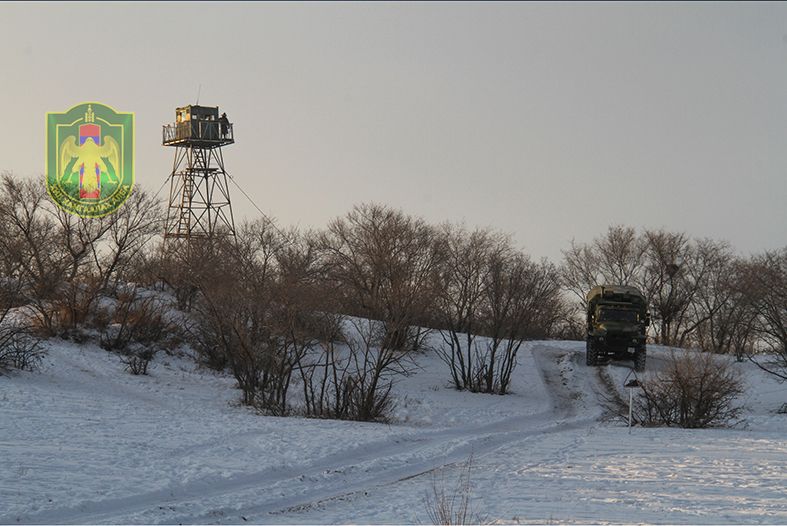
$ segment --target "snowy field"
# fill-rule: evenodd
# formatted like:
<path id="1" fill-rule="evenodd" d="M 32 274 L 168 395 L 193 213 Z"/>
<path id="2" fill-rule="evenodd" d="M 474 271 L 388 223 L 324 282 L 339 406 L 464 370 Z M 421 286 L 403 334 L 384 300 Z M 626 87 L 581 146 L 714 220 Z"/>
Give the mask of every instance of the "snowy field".
<path id="1" fill-rule="evenodd" d="M 598 397 L 620 387 L 630 370 L 625 362 L 590 369 L 584 365 L 584 344 L 573 342 L 533 342 L 521 351 L 510 396 L 475 395 L 450 389 L 446 366 L 432 355 L 419 356 L 417 373 L 397 383 L 396 421 L 390 425 L 262 416 L 236 403 L 240 395 L 231 377 L 200 369 L 189 358 L 159 355 L 149 377 L 137 377 L 124 373 L 118 357 L 93 347 L 54 341 L 40 371 L 0 377 L 0 523 L 429 523 L 426 500 L 436 487 L 451 493 L 461 473 L 468 473 L 472 507 L 480 521 L 499 523 L 560 523 L 787 524 L 787 416 L 776 412 L 787 399 L 787 384 L 779 384 L 750 363 L 736 364 L 746 378 L 745 424 L 737 429 L 690 430 L 633 428 L 631 435 L 623 424 L 606 420 Z M 648 368 L 657 369 L 668 351 L 650 347 Z"/>

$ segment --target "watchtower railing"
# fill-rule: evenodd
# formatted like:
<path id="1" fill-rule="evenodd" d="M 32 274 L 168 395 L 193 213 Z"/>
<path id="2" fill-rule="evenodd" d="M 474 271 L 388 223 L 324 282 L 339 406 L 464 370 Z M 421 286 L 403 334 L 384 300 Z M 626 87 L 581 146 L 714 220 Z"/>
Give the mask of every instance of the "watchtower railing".
<path id="1" fill-rule="evenodd" d="M 210 120 L 190 119 L 192 120 L 166 125 L 163 126 L 163 144 L 168 144 L 191 140 L 221 143 L 229 143 L 234 142 L 233 129 L 232 123 L 223 123 L 218 120 Z"/>

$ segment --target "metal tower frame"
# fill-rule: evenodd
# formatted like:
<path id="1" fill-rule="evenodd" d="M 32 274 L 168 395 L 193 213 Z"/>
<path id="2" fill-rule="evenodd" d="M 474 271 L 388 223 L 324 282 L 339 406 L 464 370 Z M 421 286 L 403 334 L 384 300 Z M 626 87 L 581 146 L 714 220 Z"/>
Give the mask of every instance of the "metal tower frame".
<path id="1" fill-rule="evenodd" d="M 225 168 L 222 146 L 234 143 L 232 124 L 219 119 L 217 107 L 186 106 L 177 110 L 178 120 L 174 125 L 164 125 L 162 145 L 176 147 L 171 176 L 169 203 L 165 228 L 165 238 L 208 238 L 236 234 L 228 184 L 230 179 Z"/>

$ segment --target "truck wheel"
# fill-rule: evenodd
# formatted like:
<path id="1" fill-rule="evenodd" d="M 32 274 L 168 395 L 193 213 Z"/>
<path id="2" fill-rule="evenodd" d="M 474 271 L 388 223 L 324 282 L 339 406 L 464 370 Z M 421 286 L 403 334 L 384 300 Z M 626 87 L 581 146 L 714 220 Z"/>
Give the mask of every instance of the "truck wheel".
<path id="1" fill-rule="evenodd" d="M 634 359 L 634 370 L 638 372 L 644 371 L 646 364 L 646 353 L 645 349 L 641 349 L 636 352 Z"/>
<path id="2" fill-rule="evenodd" d="M 593 366 L 597 364 L 597 353 L 591 342 L 586 342 L 586 365 Z"/>

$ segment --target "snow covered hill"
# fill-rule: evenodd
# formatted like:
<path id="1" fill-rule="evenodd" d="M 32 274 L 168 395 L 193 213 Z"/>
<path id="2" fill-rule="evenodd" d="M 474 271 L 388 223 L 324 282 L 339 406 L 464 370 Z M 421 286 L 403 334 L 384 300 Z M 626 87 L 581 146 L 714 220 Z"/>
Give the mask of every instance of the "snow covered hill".
<path id="1" fill-rule="evenodd" d="M 419 356 L 417 373 L 398 382 L 396 420 L 392 425 L 262 416 L 237 403 L 239 394 L 231 377 L 197 368 L 190 358 L 159 355 L 149 377 L 125 374 L 118 357 L 91 346 L 52 342 L 41 371 L 0 377 L 0 523 L 428 523 L 426 497 L 441 487 L 451 494 L 461 473 L 468 473 L 473 510 L 489 522 L 732 523 L 787 523 L 787 416 L 775 412 L 787 399 L 787 385 L 777 383 L 750 363 L 736 364 L 747 381 L 745 427 L 731 430 L 632 429 L 604 420 L 599 395 L 609 395 L 610 386 L 620 390 L 629 369 L 625 362 L 591 369 L 585 366 L 582 342 L 531 342 L 521 351 L 510 396 L 478 395 L 451 390 L 445 365 L 432 355 Z M 657 368 L 668 350 L 649 348 L 649 367 Z"/>

